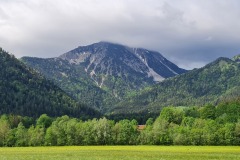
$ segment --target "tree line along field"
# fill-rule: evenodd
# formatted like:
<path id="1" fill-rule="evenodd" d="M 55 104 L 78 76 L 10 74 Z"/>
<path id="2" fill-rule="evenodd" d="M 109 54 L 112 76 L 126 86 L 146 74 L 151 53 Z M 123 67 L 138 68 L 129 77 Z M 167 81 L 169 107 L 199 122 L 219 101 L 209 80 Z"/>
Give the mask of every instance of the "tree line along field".
<path id="1" fill-rule="evenodd" d="M 222 145 L 231 145 L 240 146 L 240 105 L 239 100 L 234 102 L 221 104 L 217 106 L 209 105 L 202 107 L 165 107 L 161 112 L 159 116 L 156 120 L 149 118 L 146 123 L 146 127 L 142 130 L 138 130 L 138 121 L 125 119 L 116 122 L 106 118 L 94 119 L 86 121 L 66 116 L 52 118 L 44 114 L 36 120 L 34 120 L 29 117 L 25 117 L 9 115 L 2 115 L 0 118 L 0 146 L 18 147 L 27 146 L 71 146 L 94 145 L 187 145 L 207 145 L 211 146 Z"/>
<path id="2" fill-rule="evenodd" d="M 4 148 L 0 148 L 0 159 L 3 160 L 44 160 L 48 159 L 55 160 L 110 160 L 166 160 L 209 160 L 207 159 L 216 160 L 240 160 L 240 146 L 73 146 L 67 147 L 22 147 Z"/>

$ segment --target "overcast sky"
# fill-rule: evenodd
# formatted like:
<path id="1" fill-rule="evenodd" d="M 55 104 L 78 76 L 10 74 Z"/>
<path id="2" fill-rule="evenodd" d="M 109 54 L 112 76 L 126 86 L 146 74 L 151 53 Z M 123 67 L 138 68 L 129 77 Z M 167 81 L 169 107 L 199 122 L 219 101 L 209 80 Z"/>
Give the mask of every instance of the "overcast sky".
<path id="1" fill-rule="evenodd" d="M 172 61 L 181 67 L 189 69 L 201 67 L 207 63 L 214 60 L 219 57 L 232 57 L 240 53 L 240 0 L 138 0 L 0 0 L 0 47 L 12 53 L 17 57 L 27 56 L 44 57 L 55 57 L 60 55 L 79 46 L 86 45 L 101 41 L 106 41 L 118 43 L 133 47 L 139 47 L 148 49 L 158 51 L 168 59 Z"/>

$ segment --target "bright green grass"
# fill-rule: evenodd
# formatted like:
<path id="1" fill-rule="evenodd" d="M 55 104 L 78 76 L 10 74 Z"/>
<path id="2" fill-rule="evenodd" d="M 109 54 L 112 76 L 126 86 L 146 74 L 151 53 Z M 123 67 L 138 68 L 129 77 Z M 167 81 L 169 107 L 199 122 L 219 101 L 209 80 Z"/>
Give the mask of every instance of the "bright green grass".
<path id="1" fill-rule="evenodd" d="M 196 160 L 204 160 L 208 159 L 215 160 L 240 160 L 240 147 L 218 147 L 206 146 L 202 147 L 194 146 L 79 146 L 74 146 L 72 147 L 33 147 L 5 148 L 0 148 L 0 160 L 174 160 L 178 159 L 183 160 L 187 160 L 191 159 Z"/>

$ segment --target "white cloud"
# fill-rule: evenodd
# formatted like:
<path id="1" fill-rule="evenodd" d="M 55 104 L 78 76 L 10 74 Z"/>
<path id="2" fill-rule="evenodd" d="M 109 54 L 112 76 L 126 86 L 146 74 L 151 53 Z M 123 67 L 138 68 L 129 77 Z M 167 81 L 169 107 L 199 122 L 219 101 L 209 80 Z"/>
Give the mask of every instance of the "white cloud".
<path id="1" fill-rule="evenodd" d="M 86 45 L 103 40 L 115 42 L 135 47 L 143 47 L 160 52 L 168 58 L 183 66 L 188 60 L 188 68 L 194 68 L 215 59 L 220 56 L 226 56 L 230 57 L 240 52 L 238 48 L 240 23 L 238 20 L 240 13 L 240 1 L 236 0 L 180 0 L 173 0 L 169 1 L 165 0 L 99 0 L 20 0 L 0 0 L 0 46 L 13 53 L 18 57 L 25 56 L 52 57 L 57 56 L 80 45 Z"/>

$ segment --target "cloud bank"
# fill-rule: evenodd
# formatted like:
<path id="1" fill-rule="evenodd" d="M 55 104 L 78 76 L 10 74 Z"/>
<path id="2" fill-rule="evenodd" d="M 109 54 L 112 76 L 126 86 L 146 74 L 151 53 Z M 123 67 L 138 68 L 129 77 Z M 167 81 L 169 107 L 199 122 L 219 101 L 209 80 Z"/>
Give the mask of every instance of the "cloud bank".
<path id="1" fill-rule="evenodd" d="M 240 21 L 238 20 L 240 15 L 240 1 L 236 0 L 180 0 L 103 0 L 60 0 L 0 0 L 0 46 L 14 54 L 18 57 L 24 56 L 47 57 L 55 57 L 80 45 L 86 45 L 100 41 L 108 41 L 123 44 L 132 47 L 140 47 L 158 51 L 167 58 L 180 66 L 188 69 L 200 67 L 213 60 L 219 57 L 232 57 L 240 52 L 239 41 L 240 43 Z"/>

